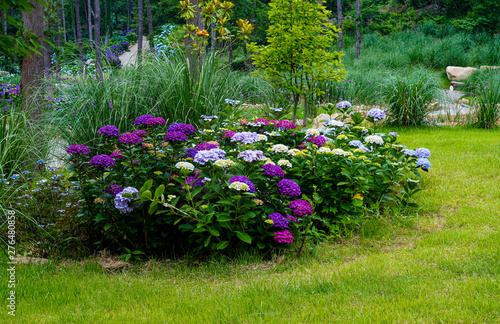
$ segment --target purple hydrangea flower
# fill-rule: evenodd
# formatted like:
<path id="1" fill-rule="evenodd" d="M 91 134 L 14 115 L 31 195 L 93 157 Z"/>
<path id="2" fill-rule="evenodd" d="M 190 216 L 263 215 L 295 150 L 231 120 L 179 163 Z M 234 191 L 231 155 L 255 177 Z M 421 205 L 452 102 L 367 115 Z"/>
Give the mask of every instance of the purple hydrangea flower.
<path id="1" fill-rule="evenodd" d="M 201 151 L 206 150 L 210 150 L 214 148 L 217 148 L 218 146 L 214 144 L 208 143 L 201 143 L 196 146 L 196 150 Z"/>
<path id="2" fill-rule="evenodd" d="M 121 186 L 114 184 L 112 184 L 105 189 L 104 190 L 105 192 L 111 194 L 109 195 L 115 196 L 119 193 L 123 191 L 123 188 Z"/>
<path id="3" fill-rule="evenodd" d="M 429 158 L 431 155 L 431 151 L 429 149 L 425 148 L 419 148 L 415 150 L 415 156 L 421 158 Z"/>
<path id="4" fill-rule="evenodd" d="M 132 205 L 131 203 L 133 199 L 134 198 L 127 198 L 122 196 L 123 194 L 128 193 L 132 194 L 137 199 L 138 191 L 136 188 L 132 187 L 127 187 L 117 194 L 115 198 L 115 207 L 122 213 L 129 213 L 133 211 L 133 209 L 138 207 L 140 205 Z"/>
<path id="5" fill-rule="evenodd" d="M 348 101 L 343 101 L 339 102 L 336 106 L 337 106 L 337 108 L 344 110 L 342 109 L 352 108 L 352 104 Z"/>
<path id="6" fill-rule="evenodd" d="M 138 136 L 138 135 L 131 133 L 123 133 L 118 140 L 123 143 L 126 144 L 133 145 L 131 144 L 141 143 L 142 141 L 141 137 Z"/>
<path id="7" fill-rule="evenodd" d="M 289 220 L 278 212 L 276 212 L 271 214 L 266 218 L 273 221 L 273 225 L 278 228 L 288 228 Z"/>
<path id="8" fill-rule="evenodd" d="M 134 130 L 133 133 L 134 134 L 140 137 L 144 137 L 147 133 L 148 135 L 148 132 L 144 130 L 140 130 L 140 129 L 138 130 Z"/>
<path id="9" fill-rule="evenodd" d="M 181 132 L 188 136 L 191 134 L 196 132 L 196 128 L 193 125 L 189 124 L 181 124 L 177 126 L 175 130 L 177 132 Z"/>
<path id="10" fill-rule="evenodd" d="M 136 118 L 134 122 L 135 125 L 141 125 L 145 123 L 149 118 L 153 118 L 153 116 L 148 114 L 144 115 L 143 115 Z"/>
<path id="11" fill-rule="evenodd" d="M 222 138 L 223 139 L 227 137 L 230 138 L 232 138 L 236 133 L 235 131 L 227 130 L 223 132 L 225 133 L 224 134 Z"/>
<path id="12" fill-rule="evenodd" d="M 259 140 L 258 134 L 254 132 L 242 132 L 238 133 L 235 133 L 231 138 L 231 142 L 240 142 L 244 144 L 251 144 Z"/>
<path id="13" fill-rule="evenodd" d="M 399 135 L 395 132 L 389 132 L 390 133 L 387 135 L 392 136 L 398 137 Z"/>
<path id="14" fill-rule="evenodd" d="M 185 151 L 187 156 L 194 159 L 194 158 L 198 152 L 199 151 L 193 148 L 189 149 L 186 149 Z"/>
<path id="15" fill-rule="evenodd" d="M 229 179 L 230 184 L 231 183 L 236 182 L 241 182 L 247 184 L 249 188 L 248 192 L 253 193 L 255 193 L 255 186 L 246 176 L 242 176 L 236 175 Z"/>
<path id="16" fill-rule="evenodd" d="M 113 125 L 108 125 L 100 128 L 97 132 L 107 137 L 112 136 L 118 137 L 120 135 L 119 131 L 117 127 Z"/>
<path id="17" fill-rule="evenodd" d="M 255 120 L 254 123 L 262 123 L 266 125 L 266 127 L 269 123 L 269 121 L 267 119 L 263 118 L 259 118 Z"/>
<path id="18" fill-rule="evenodd" d="M 216 161 L 220 159 L 224 159 L 225 157 L 225 151 L 221 149 L 217 148 L 214 148 L 210 150 L 198 151 L 195 156 L 193 160 L 195 162 L 203 165 L 209 161 Z"/>
<path id="19" fill-rule="evenodd" d="M 367 114 L 368 117 L 372 117 L 374 120 L 375 121 L 381 120 L 386 118 L 386 115 L 385 111 L 382 110 L 377 108 L 372 108 Z"/>
<path id="20" fill-rule="evenodd" d="M 261 160 L 265 159 L 265 156 L 264 156 L 262 151 L 258 150 L 246 150 L 238 154 L 238 158 L 243 158 L 245 161 L 250 162 Z"/>
<path id="21" fill-rule="evenodd" d="M 149 118 L 143 123 L 146 125 L 152 126 L 165 125 L 166 123 L 166 121 L 161 117 L 151 117 L 153 118 Z"/>
<path id="22" fill-rule="evenodd" d="M 203 177 L 195 176 L 191 176 L 186 179 L 186 184 L 192 187 L 202 187 L 205 185 L 204 182 Z M 186 188 L 185 187 L 185 185 L 181 185 L 182 189 Z"/>
<path id="23" fill-rule="evenodd" d="M 272 164 L 266 164 L 261 167 L 264 169 L 263 173 L 268 176 L 273 177 L 277 177 L 281 178 L 284 177 L 284 172 L 282 168 L 280 166 Z"/>
<path id="24" fill-rule="evenodd" d="M 299 199 L 291 202 L 289 206 L 292 209 L 295 216 L 300 217 L 307 215 L 312 215 L 313 212 L 311 204 L 308 201 L 304 200 L 299 200 Z"/>
<path id="25" fill-rule="evenodd" d="M 285 195 L 291 197 L 295 196 L 299 197 L 301 195 L 301 191 L 300 187 L 297 183 L 292 180 L 288 179 L 282 179 L 282 180 L 278 182 L 277 186 L 280 193 L 280 194 Z"/>
<path id="26" fill-rule="evenodd" d="M 83 145 L 72 145 L 70 146 L 69 146 L 66 152 L 69 154 L 76 155 L 81 155 L 88 154 L 90 153 L 90 149 L 87 146 Z"/>
<path id="27" fill-rule="evenodd" d="M 115 165 L 115 162 L 110 156 L 103 154 L 92 157 L 89 162 L 89 163 L 96 168 L 101 171 L 105 170 L 104 169 Z"/>
<path id="28" fill-rule="evenodd" d="M 119 159 L 124 157 L 121 155 L 123 152 L 123 151 L 116 149 L 118 150 L 114 150 L 111 154 L 110 157 L 115 159 Z"/>
<path id="29" fill-rule="evenodd" d="M 308 141 L 318 146 L 318 147 L 322 147 L 326 142 L 326 138 L 324 136 L 320 135 L 318 136 L 311 136 L 307 138 L 307 142 Z"/>
<path id="30" fill-rule="evenodd" d="M 295 127 L 297 126 L 293 123 L 289 121 L 285 120 L 279 120 L 275 125 L 276 128 L 293 129 L 297 128 Z"/>
<path id="31" fill-rule="evenodd" d="M 277 242 L 282 243 L 293 243 L 294 236 L 293 238 L 293 236 L 289 230 L 281 230 L 283 231 L 279 231 L 275 232 L 275 234 L 274 238 Z"/>
<path id="32" fill-rule="evenodd" d="M 416 166 L 419 167 L 420 167 L 424 170 L 427 170 L 431 168 L 431 164 L 429 160 L 426 158 L 418 158 L 416 162 Z"/>
<path id="33" fill-rule="evenodd" d="M 166 133 L 166 135 L 163 140 L 166 141 L 173 142 L 175 141 L 182 142 L 186 141 L 187 138 L 185 134 L 181 132 L 175 131 L 170 131 Z"/>
<path id="34" fill-rule="evenodd" d="M 181 123 L 174 123 L 170 125 L 167 131 L 169 132 L 176 131 L 176 130 L 179 125 L 184 125 Z"/>

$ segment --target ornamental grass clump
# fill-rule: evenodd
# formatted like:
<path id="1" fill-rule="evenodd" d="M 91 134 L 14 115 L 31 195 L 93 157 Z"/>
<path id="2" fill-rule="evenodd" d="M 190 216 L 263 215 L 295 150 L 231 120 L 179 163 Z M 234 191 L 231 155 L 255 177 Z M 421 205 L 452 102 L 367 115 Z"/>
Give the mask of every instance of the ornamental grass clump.
<path id="1" fill-rule="evenodd" d="M 429 171 L 431 152 L 423 147 L 407 153 L 397 141 L 397 135 L 377 133 L 374 129 L 361 126 L 365 117 L 351 118 L 347 109 L 344 120 L 329 121 L 319 136 L 315 131 L 282 126 L 288 124 L 282 121 L 271 122 L 261 117 L 258 122 L 226 124 L 226 128 L 195 129 L 192 125 L 177 123 L 169 125 L 148 125 L 147 121 L 156 118 L 148 116 L 130 123 L 130 128 L 119 137 L 111 136 L 106 139 L 106 154 L 95 155 L 92 149 L 73 145 L 69 148 L 72 178 L 81 184 L 82 215 L 91 223 L 95 232 L 102 234 L 101 247 L 118 250 L 142 251 L 149 254 L 164 253 L 182 248 L 196 252 L 221 250 L 232 251 L 253 247 L 264 250 L 294 248 L 300 252 L 306 243 L 310 244 L 326 233 L 338 235 L 339 230 L 351 231 L 359 224 L 366 206 L 382 206 L 394 204 L 413 205 L 411 195 L 418 191 L 418 181 L 406 181 L 420 177 L 418 170 Z M 138 127 L 149 127 L 147 132 Z"/>

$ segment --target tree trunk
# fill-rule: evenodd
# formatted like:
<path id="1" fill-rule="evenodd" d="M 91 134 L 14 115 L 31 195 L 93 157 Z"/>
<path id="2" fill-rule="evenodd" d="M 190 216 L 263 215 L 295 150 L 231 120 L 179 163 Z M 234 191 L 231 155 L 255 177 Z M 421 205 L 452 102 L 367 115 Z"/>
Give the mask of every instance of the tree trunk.
<path id="1" fill-rule="evenodd" d="M 185 48 L 189 63 L 191 75 L 197 75 L 197 65 L 199 58 L 197 54 L 192 54 L 192 41 L 188 36 L 185 40 Z M 196 7 L 193 18 L 186 21 L 186 25 L 192 24 L 200 30 L 204 30 L 204 25 L 201 14 L 201 9 L 197 5 L 202 1 L 198 0 L 191 0 L 191 4 Z"/>
<path id="2" fill-rule="evenodd" d="M 151 51 L 154 49 L 153 34 L 154 34 L 153 25 L 152 13 L 151 11 L 150 0 L 146 0 L 146 5 L 148 17 L 148 38 Z"/>
<path id="3" fill-rule="evenodd" d="M 216 22 L 211 22 L 210 26 L 211 30 L 211 44 L 212 52 L 215 53 L 216 49 Z"/>
<path id="4" fill-rule="evenodd" d="M 58 6 L 56 7 L 57 13 L 57 29 L 56 42 L 58 47 L 62 47 L 62 43 L 63 37 L 62 35 L 64 32 L 62 24 L 62 7 Z"/>
<path id="5" fill-rule="evenodd" d="M 233 43 L 231 41 L 228 46 L 228 65 L 231 65 L 233 57 L 233 45 L 232 47 Z"/>
<path id="6" fill-rule="evenodd" d="M 342 20 L 343 19 L 342 14 L 342 0 L 337 0 L 337 18 L 338 28 L 341 30 L 338 35 L 338 44 L 339 50 L 343 50 L 344 46 L 343 41 Z"/>
<path id="7" fill-rule="evenodd" d="M 65 13 L 64 0 L 61 0 L 62 8 L 62 15 L 63 33 L 63 38 L 66 43 L 67 41 L 66 22 Z"/>
<path id="8" fill-rule="evenodd" d="M 111 32 L 111 25 L 112 21 L 111 16 L 111 1 L 109 0 L 104 0 L 105 8 L 105 24 L 106 28 L 104 44 L 108 44 L 110 32 Z"/>
<path id="9" fill-rule="evenodd" d="M 94 48 L 93 44 L 92 29 L 92 11 L 91 0 L 88 0 L 88 31 L 89 37 L 90 49 L 92 52 Z"/>
<path id="10" fill-rule="evenodd" d="M 355 59 L 359 59 L 360 53 L 361 38 L 360 33 L 360 22 L 359 17 L 361 13 L 361 7 L 360 0 L 356 0 L 356 44 L 355 55 Z"/>
<path id="11" fill-rule="evenodd" d="M 94 20 L 95 42 L 96 62 L 95 64 L 97 75 L 100 80 L 103 80 L 102 63 L 101 40 L 100 29 L 101 13 L 100 4 L 100 0 L 94 0 L 95 11 L 94 16 Z"/>
<path id="12" fill-rule="evenodd" d="M 137 54 L 138 64 L 140 63 L 142 58 L 143 38 L 143 0 L 138 0 L 138 50 Z"/>
<path id="13" fill-rule="evenodd" d="M 5 20 L 7 15 L 7 12 L 5 12 L 2 14 L 3 20 L 3 31 L 4 35 L 7 35 L 8 32 L 7 21 Z"/>
<path id="14" fill-rule="evenodd" d="M 83 73 L 83 63 L 84 65 L 83 58 L 83 42 L 81 29 L 80 14 L 79 4 L 79 0 L 74 0 L 75 14 L 75 21 L 76 37 L 78 44 L 80 60 L 80 73 Z"/>
<path id="15" fill-rule="evenodd" d="M 130 24 L 132 8 L 132 2 L 131 0 L 127 0 L 127 29 L 130 29 Z"/>
<path id="16" fill-rule="evenodd" d="M 27 56 L 22 59 L 21 68 L 21 90 L 23 97 L 23 105 L 22 109 L 30 114 L 30 121 L 34 124 L 41 122 L 43 115 L 44 103 L 43 96 L 43 89 L 44 57 L 31 51 L 31 57 Z M 32 0 L 28 0 L 34 7 L 30 14 L 23 11 L 21 13 L 24 28 L 35 34 L 38 39 L 42 39 L 44 36 L 45 25 L 44 18 L 44 9 L 42 5 Z M 44 49 L 40 47 L 39 51 L 44 54 Z"/>

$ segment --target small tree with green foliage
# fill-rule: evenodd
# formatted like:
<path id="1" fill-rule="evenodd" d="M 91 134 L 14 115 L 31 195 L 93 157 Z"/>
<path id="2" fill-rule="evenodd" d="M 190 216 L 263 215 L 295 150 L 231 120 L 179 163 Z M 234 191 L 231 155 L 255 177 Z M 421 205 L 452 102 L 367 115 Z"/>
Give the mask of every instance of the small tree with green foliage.
<path id="1" fill-rule="evenodd" d="M 306 121 L 308 96 L 316 94 L 321 95 L 321 91 L 314 85 L 318 82 L 326 80 L 339 81 L 345 76 L 346 70 L 340 69 L 342 52 L 330 51 L 338 35 L 339 29 L 328 21 L 329 12 L 324 6 L 313 1 L 301 0 L 272 0 L 269 4 L 271 8 L 268 14 L 271 24 L 267 31 L 268 46 L 258 46 L 254 43 L 249 44 L 249 50 L 253 53 L 252 58 L 256 67 L 260 69 L 255 73 L 261 73 L 269 80 L 278 86 L 285 88 L 291 91 L 294 103 L 293 122 L 296 123 L 297 109 L 301 96 L 304 96 L 305 102 L 304 122 Z"/>

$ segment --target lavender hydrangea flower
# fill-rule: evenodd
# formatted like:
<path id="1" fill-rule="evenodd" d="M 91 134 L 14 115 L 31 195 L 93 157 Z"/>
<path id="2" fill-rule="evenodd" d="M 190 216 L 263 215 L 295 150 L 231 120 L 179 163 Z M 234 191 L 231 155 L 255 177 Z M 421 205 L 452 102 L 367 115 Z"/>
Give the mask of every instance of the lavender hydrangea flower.
<path id="1" fill-rule="evenodd" d="M 225 157 L 225 151 L 221 149 L 217 148 L 214 148 L 210 150 L 198 151 L 195 156 L 193 160 L 193 161 L 202 165 L 203 165 L 209 161 L 216 161 L 220 159 L 224 159 Z"/>
<path id="2" fill-rule="evenodd" d="M 289 220 L 278 212 L 276 212 L 271 214 L 266 218 L 273 221 L 273 226 L 274 226 L 278 228 L 288 228 Z"/>
<path id="3" fill-rule="evenodd" d="M 312 215 L 313 212 L 311 204 L 308 201 L 304 200 L 299 200 L 299 199 L 291 202 L 289 206 L 293 211 L 293 214 L 298 217 L 301 217 L 307 215 Z"/>
<path id="4" fill-rule="evenodd" d="M 336 107 L 343 110 L 344 109 L 348 109 L 352 108 L 352 104 L 348 101 L 343 101 L 339 102 L 336 106 L 338 106 Z"/>
<path id="5" fill-rule="evenodd" d="M 231 183 L 236 182 L 241 182 L 247 184 L 249 188 L 248 192 L 253 193 L 255 193 L 255 186 L 246 176 L 242 176 L 236 175 L 229 179 L 230 184 Z"/>
<path id="6" fill-rule="evenodd" d="M 289 230 L 282 230 L 284 231 L 279 231 L 275 232 L 275 234 L 274 238 L 277 242 L 282 243 L 293 243 L 294 236 L 293 238 L 293 236 Z"/>
<path id="7" fill-rule="evenodd" d="M 198 150 L 194 149 L 195 148 L 185 149 L 186 154 L 189 158 L 193 158 L 194 160 L 194 158 L 198 152 Z"/>
<path id="8" fill-rule="evenodd" d="M 103 154 L 92 157 L 89 162 L 90 164 L 102 172 L 104 169 L 115 165 L 115 161 L 109 156 L 104 154 Z"/>
<path id="9" fill-rule="evenodd" d="M 301 194 L 301 190 L 299 185 L 292 180 L 288 179 L 283 179 L 276 185 L 278 186 L 278 190 L 280 194 L 285 195 L 291 197 L 295 196 L 299 197 Z"/>
<path id="10" fill-rule="evenodd" d="M 405 155 L 410 156 L 416 156 L 416 152 L 413 150 L 408 149 L 404 149 L 403 152 Z"/>
<path id="11" fill-rule="evenodd" d="M 122 213 L 129 213 L 133 211 L 133 209 L 138 207 L 140 205 L 132 205 L 131 203 L 133 199 L 134 198 L 129 198 L 123 197 L 123 194 L 128 193 L 132 194 L 137 199 L 138 191 L 136 188 L 132 187 L 127 187 L 117 194 L 115 198 L 115 207 Z"/>
<path id="12" fill-rule="evenodd" d="M 386 114 L 385 111 L 382 110 L 377 108 L 372 108 L 367 114 L 368 117 L 372 117 L 374 121 L 376 121 L 381 120 L 386 118 Z"/>
<path id="13" fill-rule="evenodd" d="M 218 146 L 214 144 L 208 143 L 201 143 L 196 146 L 196 150 L 201 151 L 206 150 L 210 150 L 214 148 L 218 148 Z"/>
<path id="14" fill-rule="evenodd" d="M 65 151 L 69 154 L 76 155 L 83 155 L 88 154 L 90 153 L 90 149 L 87 146 L 83 145 L 72 145 L 68 147 L 69 148 Z"/>
<path id="15" fill-rule="evenodd" d="M 168 132 L 167 132 L 163 140 L 165 141 L 174 142 L 182 142 L 186 141 L 187 138 L 185 134 L 181 132 L 175 131 L 170 131 Z"/>
<path id="16" fill-rule="evenodd" d="M 419 167 L 420 167 L 424 170 L 427 170 L 431 168 L 431 164 L 429 160 L 426 158 L 418 158 L 416 162 L 416 166 Z"/>
<path id="17" fill-rule="evenodd" d="M 360 148 L 358 147 L 363 146 L 363 144 L 360 140 L 353 140 L 349 142 L 349 145 L 356 147 L 357 147 Z"/>
<path id="18" fill-rule="evenodd" d="M 134 122 L 135 125 L 141 125 L 145 123 L 149 118 L 153 118 L 153 116 L 148 114 L 144 115 L 143 115 L 136 118 Z"/>
<path id="19" fill-rule="evenodd" d="M 148 118 L 144 123 L 145 125 L 152 126 L 165 125 L 166 123 L 166 121 L 161 117 L 151 117 L 153 118 Z"/>
<path id="20" fill-rule="evenodd" d="M 123 143 L 126 144 L 130 145 L 138 143 L 141 143 L 142 141 L 141 137 L 138 136 L 138 135 L 131 133 L 123 133 L 118 140 Z"/>
<path id="21" fill-rule="evenodd" d="M 242 158 L 247 162 L 251 162 L 265 159 L 265 156 L 264 156 L 262 151 L 258 150 L 246 150 L 238 154 L 238 158 Z"/>
<path id="22" fill-rule="evenodd" d="M 400 136 L 395 132 L 389 132 L 389 134 L 387 135 L 397 137 Z"/>
<path id="23" fill-rule="evenodd" d="M 97 132 L 107 137 L 113 136 L 117 137 L 120 135 L 117 127 L 113 125 L 108 125 L 100 128 Z"/>
<path id="24" fill-rule="evenodd" d="M 120 186 L 116 184 L 112 184 L 105 189 L 104 188 L 104 192 L 108 193 L 113 196 L 115 196 L 119 193 L 123 191 L 123 188 Z"/>
<path id="25" fill-rule="evenodd" d="M 241 132 L 239 133 L 235 133 L 231 138 L 231 142 L 240 142 L 244 144 L 251 144 L 260 140 L 257 133 L 253 132 Z"/>
<path id="26" fill-rule="evenodd" d="M 421 158 L 429 158 L 431 155 L 431 151 L 429 149 L 425 148 L 419 148 L 415 150 L 415 156 Z"/>
<path id="27" fill-rule="evenodd" d="M 277 177 L 281 178 L 284 177 L 284 173 L 283 169 L 279 166 L 271 164 L 266 164 L 262 166 L 262 169 L 264 169 L 263 174 L 272 177 Z"/>

